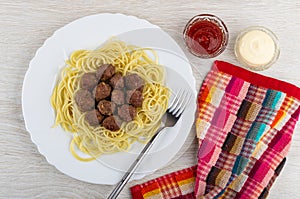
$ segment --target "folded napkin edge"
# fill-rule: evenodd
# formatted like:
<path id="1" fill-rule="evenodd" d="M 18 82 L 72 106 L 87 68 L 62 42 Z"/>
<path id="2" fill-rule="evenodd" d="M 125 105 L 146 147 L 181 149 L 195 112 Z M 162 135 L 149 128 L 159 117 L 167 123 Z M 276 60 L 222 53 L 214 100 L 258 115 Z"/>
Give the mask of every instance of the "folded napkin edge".
<path id="1" fill-rule="evenodd" d="M 290 96 L 292 96 L 300 100 L 300 88 L 290 83 L 270 77 L 266 76 L 244 69 L 240 67 L 224 61 L 216 60 L 213 65 L 212 69 L 216 71 L 220 71 L 228 74 L 242 79 L 246 81 L 255 85 L 263 87 L 274 90 L 280 91 L 285 93 Z"/>

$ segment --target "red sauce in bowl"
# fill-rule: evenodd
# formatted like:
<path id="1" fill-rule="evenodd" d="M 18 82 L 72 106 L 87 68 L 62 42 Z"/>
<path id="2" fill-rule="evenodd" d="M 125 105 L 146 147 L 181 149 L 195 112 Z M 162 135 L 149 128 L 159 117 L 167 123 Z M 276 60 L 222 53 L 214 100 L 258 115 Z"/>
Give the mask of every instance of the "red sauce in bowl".
<path id="1" fill-rule="evenodd" d="M 205 14 L 201 14 L 203 15 L 198 15 L 192 18 L 188 23 L 185 28 L 184 33 L 184 38 L 187 46 L 192 53 L 197 56 L 203 58 L 209 58 L 214 57 L 218 55 L 224 51 L 227 45 L 228 41 L 228 32 L 226 27 L 224 23 L 217 17 L 213 15 Z"/>

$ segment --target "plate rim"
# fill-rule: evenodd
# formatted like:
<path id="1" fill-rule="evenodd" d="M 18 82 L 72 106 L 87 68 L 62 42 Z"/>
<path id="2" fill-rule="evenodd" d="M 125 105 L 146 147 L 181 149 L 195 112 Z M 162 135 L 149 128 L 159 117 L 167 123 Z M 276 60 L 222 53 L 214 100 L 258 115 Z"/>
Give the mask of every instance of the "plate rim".
<path id="1" fill-rule="evenodd" d="M 38 145 L 38 140 L 36 140 L 33 134 L 34 133 L 31 133 L 29 125 L 27 120 L 25 119 L 29 116 L 26 116 L 24 104 L 25 87 L 26 81 L 31 73 L 34 67 L 32 66 L 34 61 L 39 55 L 40 54 L 42 49 L 47 45 L 52 38 L 53 38 L 67 26 L 77 22 L 77 21 L 84 20 L 88 18 L 98 17 L 100 15 L 118 15 L 122 17 L 131 18 L 135 20 L 143 21 L 144 23 L 153 27 L 154 28 L 158 28 L 163 31 L 159 26 L 155 25 L 144 19 L 139 18 L 135 16 L 130 15 L 126 15 L 119 13 L 100 13 L 102 14 L 97 14 L 85 16 L 74 20 L 71 22 L 66 24 L 58 29 L 50 36 L 46 39 L 43 43 L 36 51 L 33 57 L 29 63 L 29 66 L 26 72 L 23 80 L 22 91 L 22 113 L 24 120 L 26 130 L 29 134 L 32 141 L 36 146 L 40 154 L 43 155 L 49 164 L 52 165 L 58 170 L 64 174 L 68 176 L 79 180 L 82 181 L 99 184 L 113 184 L 108 182 L 104 183 L 101 183 L 78 178 L 75 176 L 71 175 L 67 173 L 61 169 L 46 155 L 48 153 L 43 149 L 41 147 L 39 143 Z M 135 176 L 135 179 L 139 179 L 145 176 L 146 174 L 138 176 Z M 193 77 L 193 84 L 195 85 L 195 80 Z M 192 70 L 190 67 L 191 75 L 193 76 L 192 74 Z M 117 172 L 119 171 L 114 171 Z"/>

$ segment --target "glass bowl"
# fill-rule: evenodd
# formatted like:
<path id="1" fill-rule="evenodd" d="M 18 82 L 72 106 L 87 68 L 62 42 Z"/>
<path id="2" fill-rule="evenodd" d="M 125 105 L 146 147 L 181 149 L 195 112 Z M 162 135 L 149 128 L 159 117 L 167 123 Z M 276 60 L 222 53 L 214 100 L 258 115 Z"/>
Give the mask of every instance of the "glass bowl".
<path id="1" fill-rule="evenodd" d="M 275 34 L 270 30 L 264 27 L 260 26 L 254 26 L 247 28 L 239 33 L 236 40 L 234 50 L 236 56 L 239 62 L 244 66 L 250 69 L 255 70 L 264 70 L 268 68 L 274 64 L 278 60 L 280 52 L 278 40 Z"/>
<path id="2" fill-rule="evenodd" d="M 214 15 L 210 14 L 201 14 L 195 16 L 189 20 L 185 27 L 183 34 L 184 40 L 187 47 L 191 53 L 201 58 L 210 58 L 215 57 L 222 53 L 225 49 L 228 43 L 229 34 L 226 26 L 222 20 L 218 17 Z"/>

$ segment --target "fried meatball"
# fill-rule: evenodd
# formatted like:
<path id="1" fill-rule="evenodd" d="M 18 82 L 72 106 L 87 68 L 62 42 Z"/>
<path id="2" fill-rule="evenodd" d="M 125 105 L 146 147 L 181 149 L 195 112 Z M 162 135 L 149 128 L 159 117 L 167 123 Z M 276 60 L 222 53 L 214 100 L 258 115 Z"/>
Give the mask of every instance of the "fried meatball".
<path id="1" fill-rule="evenodd" d="M 131 74 L 127 75 L 123 78 L 125 78 L 125 83 L 127 88 L 131 90 L 133 89 L 137 89 L 143 86 L 144 85 L 144 81 L 139 75 L 135 74 Z"/>
<path id="2" fill-rule="evenodd" d="M 117 72 L 119 73 L 116 73 L 109 81 L 109 83 L 113 88 L 118 89 L 123 88 L 124 86 L 124 79 L 121 73 Z"/>
<path id="3" fill-rule="evenodd" d="M 96 77 L 95 73 L 86 73 L 82 75 L 80 83 L 80 87 L 87 90 L 93 90 L 93 88 L 97 85 L 98 81 Z"/>
<path id="4" fill-rule="evenodd" d="M 126 92 L 126 102 L 133 105 L 135 107 L 141 107 L 143 102 L 143 95 L 141 91 L 137 90 L 130 90 Z"/>
<path id="5" fill-rule="evenodd" d="M 110 116 L 104 119 L 102 124 L 104 125 L 102 126 L 109 130 L 114 131 L 115 131 L 119 130 L 122 123 L 122 122 L 118 116 Z"/>
<path id="6" fill-rule="evenodd" d="M 112 102 L 107 100 L 102 100 L 98 103 L 97 107 L 101 114 L 106 115 L 112 115 L 115 111 L 116 107 L 115 103 Z"/>
<path id="7" fill-rule="evenodd" d="M 132 95 L 135 90 L 127 90 L 126 93 L 125 102 L 129 104 L 130 103 L 130 99 Z"/>
<path id="8" fill-rule="evenodd" d="M 120 90 L 116 90 L 116 89 L 112 91 L 111 96 L 111 101 L 117 104 L 117 105 L 121 105 L 125 103 L 125 96 L 124 91 Z"/>
<path id="9" fill-rule="evenodd" d="M 144 88 L 144 85 L 136 89 L 137 90 L 141 92 L 143 92 Z"/>
<path id="10" fill-rule="evenodd" d="M 95 102 L 93 98 L 92 99 L 92 95 L 89 90 L 81 89 L 77 91 L 75 95 L 75 102 L 76 102 L 78 106 L 80 111 L 84 112 L 88 111 L 93 110 L 95 106 Z"/>
<path id="11" fill-rule="evenodd" d="M 85 114 L 85 119 L 90 126 L 97 126 L 101 123 L 104 118 L 103 114 L 102 116 L 101 114 L 97 109 L 93 109 L 95 110 L 90 111 Z"/>
<path id="12" fill-rule="evenodd" d="M 96 77 L 102 81 L 105 81 L 111 78 L 115 73 L 115 67 L 113 65 L 109 64 L 104 64 L 99 67 L 99 68 L 96 72 Z"/>
<path id="13" fill-rule="evenodd" d="M 98 84 L 93 91 L 93 94 L 96 100 L 97 101 L 98 101 L 105 98 L 109 97 L 111 93 L 111 89 L 110 85 L 103 82 L 102 82 Z"/>
<path id="14" fill-rule="evenodd" d="M 132 121 L 136 115 L 136 110 L 133 106 L 124 104 L 123 106 L 122 104 L 122 106 L 118 108 L 118 114 L 121 118 L 123 120 L 127 122 Z"/>

